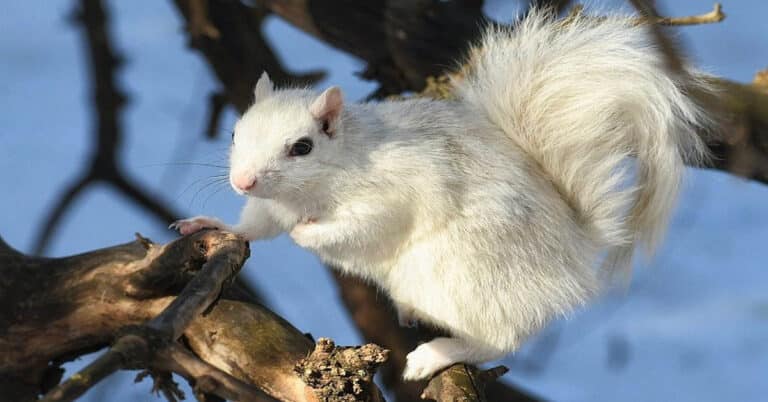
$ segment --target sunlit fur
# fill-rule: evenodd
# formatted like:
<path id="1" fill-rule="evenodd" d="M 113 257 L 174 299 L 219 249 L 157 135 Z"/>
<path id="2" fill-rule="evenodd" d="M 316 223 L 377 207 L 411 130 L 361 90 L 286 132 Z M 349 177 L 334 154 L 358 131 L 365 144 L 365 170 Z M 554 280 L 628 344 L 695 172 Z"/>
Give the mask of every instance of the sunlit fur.
<path id="1" fill-rule="evenodd" d="M 562 315 L 589 300 L 600 288 L 599 262 L 608 254 L 607 265 L 626 266 L 637 243 L 652 247 L 658 241 L 674 203 L 683 169 L 683 159 L 701 155 L 703 146 L 693 130 L 708 124 L 696 104 L 687 95 L 687 90 L 710 91 L 703 83 L 668 72 L 647 28 L 624 18 L 591 19 L 583 16 L 564 24 L 545 12 L 533 12 L 513 29 L 491 29 L 473 53 L 467 78 L 456 83 L 458 101 L 411 100 L 363 104 L 346 103 L 333 137 L 322 132 L 321 123 L 307 111 L 319 94 L 306 90 L 274 90 L 265 76 L 257 88 L 256 102 L 237 124 L 231 159 L 231 174 L 253 174 L 259 183 L 249 196 L 239 224 L 229 228 L 255 241 L 289 231 L 294 240 L 342 271 L 371 281 L 387 292 L 402 312 L 451 331 L 452 337 L 434 339 L 409 354 L 405 378 L 423 378 L 454 362 L 480 363 L 504 356 L 554 317 Z M 287 158 L 286 147 L 302 136 L 311 136 L 316 146 L 308 156 Z"/>

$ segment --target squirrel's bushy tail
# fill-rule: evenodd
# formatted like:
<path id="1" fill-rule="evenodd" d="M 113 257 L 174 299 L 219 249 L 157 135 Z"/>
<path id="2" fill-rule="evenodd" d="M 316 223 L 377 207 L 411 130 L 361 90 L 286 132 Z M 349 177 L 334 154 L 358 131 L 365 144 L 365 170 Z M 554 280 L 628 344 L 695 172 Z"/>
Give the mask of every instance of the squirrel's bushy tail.
<path id="1" fill-rule="evenodd" d="M 591 232 L 596 242 L 609 250 L 605 264 L 611 268 L 628 266 L 635 246 L 642 243 L 651 253 L 661 236 L 675 201 L 684 167 L 683 161 L 703 157 L 706 147 L 694 131 L 708 125 L 707 118 L 687 93 L 692 90 L 709 92 L 707 85 L 692 72 L 672 73 L 666 70 L 664 56 L 655 44 L 648 27 L 626 17 L 597 17 L 579 16 L 557 21 L 550 12 L 534 11 L 513 28 L 495 28 L 487 32 L 481 44 L 471 52 L 464 79 L 456 84 L 458 97 L 484 114 L 539 164 Z"/>

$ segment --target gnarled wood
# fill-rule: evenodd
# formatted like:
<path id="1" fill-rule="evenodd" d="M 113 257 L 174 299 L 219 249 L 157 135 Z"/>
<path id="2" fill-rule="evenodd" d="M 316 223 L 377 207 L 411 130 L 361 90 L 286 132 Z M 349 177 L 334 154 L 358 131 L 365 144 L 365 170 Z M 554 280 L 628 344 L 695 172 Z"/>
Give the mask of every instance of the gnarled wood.
<path id="1" fill-rule="evenodd" d="M 160 246 L 140 237 L 133 242 L 66 258 L 43 258 L 26 256 L 12 249 L 0 239 L 0 324 L 0 395 L 20 401 L 31 401 L 58 383 L 61 376 L 59 365 L 66 360 L 115 342 L 109 352 L 58 392 L 50 395 L 50 400 L 71 400 L 116 368 L 150 368 L 154 370 L 172 370 L 193 381 L 197 390 L 241 400 L 267 400 L 262 391 L 283 401 L 318 401 L 315 391 L 303 382 L 293 368 L 313 349 L 313 342 L 290 324 L 236 289 L 227 290 L 219 301 L 201 315 L 201 311 L 218 296 L 221 283 L 236 272 L 248 255 L 245 242 L 226 232 L 203 231 Z M 182 332 L 185 346 L 173 342 Z M 205 266 L 218 268 L 200 271 Z"/>

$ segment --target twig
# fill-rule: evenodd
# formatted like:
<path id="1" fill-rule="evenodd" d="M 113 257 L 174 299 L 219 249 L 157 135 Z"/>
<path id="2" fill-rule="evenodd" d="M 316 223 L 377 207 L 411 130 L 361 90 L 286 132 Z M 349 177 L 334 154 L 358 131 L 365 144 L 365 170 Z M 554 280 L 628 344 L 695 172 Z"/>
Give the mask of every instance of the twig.
<path id="1" fill-rule="evenodd" d="M 60 197 L 56 204 L 51 208 L 42 225 L 33 244 L 33 254 L 40 255 L 44 252 L 55 232 L 60 220 L 70 205 L 76 198 L 93 180 L 89 174 L 84 177 L 80 178 L 61 193 Z"/>
<path id="2" fill-rule="evenodd" d="M 715 3 L 713 10 L 707 13 L 693 16 L 675 17 L 663 17 L 656 15 L 654 10 L 649 8 L 644 4 L 638 4 L 634 1 L 630 0 L 643 17 L 636 20 L 636 24 L 640 24 L 650 22 L 654 24 L 665 26 L 678 26 L 706 24 L 721 22 L 726 16 L 722 11 L 721 3 Z M 581 15 L 585 7 L 581 4 L 576 4 L 570 9 L 566 19 Z"/>
<path id="3" fill-rule="evenodd" d="M 655 17 L 655 23 L 660 25 L 671 26 L 690 25 L 707 24 L 720 22 L 725 19 L 726 15 L 722 11 L 722 7 L 720 3 L 715 3 L 713 10 L 707 13 L 693 16 L 675 17 Z"/>
<path id="4" fill-rule="evenodd" d="M 73 401 L 99 382 L 116 371 L 124 367 L 127 359 L 131 356 L 144 355 L 148 352 L 146 343 L 143 339 L 133 336 L 124 336 L 118 340 L 113 347 L 101 356 L 64 382 L 47 393 L 41 402 L 67 401 Z"/>
<path id="5" fill-rule="evenodd" d="M 653 4 L 647 0 L 629 0 L 640 15 L 642 20 L 650 22 L 650 26 L 652 34 L 661 51 L 664 55 L 667 68 L 671 74 L 676 74 L 684 73 L 684 64 L 678 50 L 678 46 L 660 29 L 660 21 L 663 19 L 658 14 Z"/>
<path id="6" fill-rule="evenodd" d="M 165 371 L 178 373 L 187 379 L 193 382 L 196 391 L 209 394 L 214 394 L 231 401 L 242 401 L 265 402 L 274 400 L 258 388 L 237 379 L 200 359 L 186 349 L 177 344 L 172 344 L 158 353 L 151 367 Z"/>

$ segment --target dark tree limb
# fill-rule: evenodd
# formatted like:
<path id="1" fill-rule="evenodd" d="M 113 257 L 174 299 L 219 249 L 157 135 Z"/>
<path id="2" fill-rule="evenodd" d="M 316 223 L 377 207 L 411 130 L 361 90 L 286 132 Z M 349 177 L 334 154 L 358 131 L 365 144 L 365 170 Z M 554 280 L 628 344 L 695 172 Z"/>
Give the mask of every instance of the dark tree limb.
<path id="1" fill-rule="evenodd" d="M 248 400 L 259 401 L 275 401 L 271 397 L 264 395 L 261 390 L 236 378 L 208 363 L 200 359 L 187 349 L 177 344 L 172 344 L 165 349 L 158 351 L 154 362 L 150 364 L 152 368 L 166 372 L 178 373 L 185 378 L 189 379 L 198 393 L 217 395 L 231 401 L 244 401 Z"/>
<path id="2" fill-rule="evenodd" d="M 120 369 L 148 367 L 159 351 L 164 349 L 177 340 L 189 323 L 211 305 L 218 296 L 226 280 L 234 277 L 248 256 L 247 244 L 235 236 L 223 234 L 215 236 L 202 234 L 195 244 L 200 250 L 195 250 L 205 261 L 198 274 L 193 277 L 177 297 L 158 315 L 142 326 L 134 327 L 124 327 L 123 332 L 108 351 L 75 375 L 46 394 L 44 401 L 73 401 L 105 377 Z M 261 392 L 247 395 L 251 399 L 262 398 Z"/>
<path id="3" fill-rule="evenodd" d="M 211 139 L 216 138 L 218 131 L 219 123 L 222 113 L 227 105 L 227 99 L 226 94 L 220 92 L 216 92 L 209 95 L 209 114 L 205 131 L 205 137 Z"/>
<path id="4" fill-rule="evenodd" d="M 500 366 L 487 370 L 481 371 L 474 367 L 463 365 L 453 365 L 431 380 L 421 395 L 422 399 L 427 399 L 439 401 L 510 401 L 525 400 L 518 397 L 513 399 L 508 395 L 500 399 L 498 395 L 486 396 L 487 391 L 486 388 L 489 384 L 496 383 L 496 379 L 505 374 L 508 370 L 506 367 Z"/>
<path id="5" fill-rule="evenodd" d="M 568 8 L 571 3 L 571 0 L 531 0 L 530 3 L 530 7 L 535 7 L 539 9 L 543 9 L 547 8 L 552 9 L 559 15 Z"/>
<path id="6" fill-rule="evenodd" d="M 233 288 L 221 289 L 242 265 L 247 255 L 247 243 L 230 233 L 206 230 L 160 246 L 140 237 L 134 242 L 65 258 L 42 258 L 25 256 L 12 249 L 0 239 L 0 326 L 0 395 L 20 401 L 31 401 L 57 384 L 61 375 L 60 364 L 84 353 L 97 350 L 112 343 L 112 347 L 83 371 L 48 394 L 48 400 L 71 400 L 117 369 L 150 369 L 156 372 L 171 370 L 189 379 L 197 392 L 244 400 L 319 401 L 314 389 L 303 382 L 295 370 L 295 365 L 312 351 L 314 342 L 287 322 Z M 372 383 L 367 383 L 365 396 L 378 394 Z M 367 346 L 355 349 L 364 357 Z M 342 370 L 353 371 L 353 367 L 340 366 Z"/>
<path id="7" fill-rule="evenodd" d="M 55 234 L 61 219 L 69 207 L 80 193 L 91 184 L 92 180 L 91 175 L 87 175 L 78 179 L 65 190 L 55 204 L 49 211 L 42 224 L 38 232 L 33 248 L 33 253 L 41 256 Z"/>
<path id="8" fill-rule="evenodd" d="M 768 87 L 760 85 L 758 73 L 753 84 L 742 84 L 722 79 L 712 78 L 720 88 L 721 92 L 717 98 L 702 95 L 702 101 L 712 110 L 716 112 L 722 123 L 720 132 L 715 132 L 709 146 L 713 157 L 711 166 L 707 167 L 728 172 L 741 177 L 768 184 Z"/>
<path id="9" fill-rule="evenodd" d="M 190 47 L 200 51 L 223 86 L 226 97 L 226 103 L 234 105 L 241 113 L 252 103 L 254 85 L 262 72 L 267 71 L 273 81 L 279 85 L 311 85 L 324 77 L 326 73 L 319 71 L 312 71 L 302 74 L 295 74 L 286 70 L 261 33 L 263 19 L 268 15 L 268 10 L 261 7 L 251 7 L 238 0 L 218 0 L 214 7 L 208 7 L 208 0 L 174 0 L 175 5 L 185 22 Z M 217 131 L 209 123 L 208 135 Z M 214 110 L 211 116 L 217 116 Z M 216 31 L 215 35 L 207 34 Z"/>
<path id="10" fill-rule="evenodd" d="M 419 91 L 424 87 L 426 77 L 439 75 L 461 59 L 469 43 L 478 37 L 483 26 L 489 23 L 482 12 L 483 0 L 467 0 L 444 2 L 425 0 L 358 1 L 350 0 L 259 0 L 258 3 L 303 31 L 345 52 L 361 59 L 367 64 L 360 76 L 367 79 L 376 81 L 381 85 L 370 97 L 380 98 L 408 91 Z"/>
<path id="11" fill-rule="evenodd" d="M 423 395 L 441 402 L 454 400 L 477 401 L 533 402 L 540 399 L 528 393 L 506 384 L 494 381 L 498 376 L 490 377 L 472 366 L 457 364 L 441 372 L 430 381 L 410 382 L 402 382 L 401 375 L 406 362 L 406 355 L 415 348 L 420 340 L 425 341 L 437 336 L 439 332 L 425 328 L 416 329 L 400 327 L 390 301 L 373 287 L 358 279 L 338 274 L 334 271 L 342 300 L 349 311 L 351 317 L 366 340 L 382 346 L 389 350 L 389 359 L 381 368 L 383 382 L 395 395 L 398 401 L 412 401 L 421 399 Z M 496 368 L 492 373 L 502 373 L 507 371 Z M 451 399 L 460 395 L 463 399 Z"/>
<path id="12" fill-rule="evenodd" d="M 361 280 L 333 271 L 334 276 L 338 285 L 340 296 L 351 317 L 364 339 L 387 348 L 390 352 L 388 362 L 381 367 L 383 384 L 394 393 L 398 401 L 410 401 L 419 399 L 427 381 L 413 382 L 404 382 L 401 377 L 406 361 L 406 355 L 416 347 L 419 339 L 423 339 L 415 329 L 400 327 L 390 301 L 386 296 Z"/>
<path id="13" fill-rule="evenodd" d="M 123 368 L 131 357 L 148 353 L 146 343 L 143 339 L 133 336 L 126 336 L 119 339 L 117 343 L 110 348 L 110 350 L 76 374 L 71 377 L 65 382 L 59 385 L 50 391 L 42 398 L 41 402 L 68 401 L 73 401 L 78 398 L 102 380 L 116 371 Z"/>

